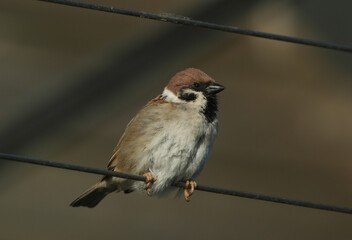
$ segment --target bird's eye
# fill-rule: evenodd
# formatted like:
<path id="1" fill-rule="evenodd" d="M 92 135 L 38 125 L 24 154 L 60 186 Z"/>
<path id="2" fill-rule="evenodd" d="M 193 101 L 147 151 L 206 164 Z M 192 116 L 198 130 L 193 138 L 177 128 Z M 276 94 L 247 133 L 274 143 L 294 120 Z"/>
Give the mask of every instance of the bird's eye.
<path id="1" fill-rule="evenodd" d="M 199 88 L 200 87 L 200 83 L 198 82 L 194 82 L 194 84 L 193 84 L 195 88 Z"/>

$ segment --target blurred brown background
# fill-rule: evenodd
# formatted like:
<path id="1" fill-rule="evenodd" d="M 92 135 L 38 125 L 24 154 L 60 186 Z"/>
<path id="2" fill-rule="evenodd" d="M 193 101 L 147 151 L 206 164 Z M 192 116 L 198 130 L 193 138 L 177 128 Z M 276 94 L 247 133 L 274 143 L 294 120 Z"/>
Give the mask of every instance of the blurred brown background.
<path id="1" fill-rule="evenodd" d="M 352 207 L 352 84 L 352 58 L 351 54 L 305 46 L 171 24 L 36 1 L 2 0 L 0 4 L 0 152 L 19 154 L 38 158 L 104 168 L 127 123 L 146 102 L 161 92 L 168 80 L 178 71 L 190 66 L 202 69 L 227 88 L 220 96 L 219 134 L 209 163 L 198 179 L 198 183 L 209 185 Z M 100 177 L 95 175 L 0 160 L 0 239 L 133 239 L 352 239 L 352 217 L 348 215 L 201 192 L 196 192 L 189 204 L 183 200 L 150 198 L 137 194 L 111 194 L 96 209 L 70 208 L 69 203 Z M 189 16 L 196 19 L 270 32 L 352 45 L 351 16 L 352 1 L 270 1 L 194 0 L 164 1 L 158 0 L 140 1 L 89 1 L 130 9 Z"/>

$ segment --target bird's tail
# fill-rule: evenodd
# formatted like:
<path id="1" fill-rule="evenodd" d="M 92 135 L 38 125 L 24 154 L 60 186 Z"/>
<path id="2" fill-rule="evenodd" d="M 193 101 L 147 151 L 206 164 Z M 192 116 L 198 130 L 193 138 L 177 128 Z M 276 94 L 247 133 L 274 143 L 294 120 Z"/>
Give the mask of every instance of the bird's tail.
<path id="1" fill-rule="evenodd" d="M 70 206 L 75 207 L 84 206 L 89 208 L 93 208 L 94 207 L 106 196 L 110 193 L 116 190 L 116 187 L 112 187 L 105 178 L 96 184 L 94 185 L 75 200 L 70 204 Z"/>

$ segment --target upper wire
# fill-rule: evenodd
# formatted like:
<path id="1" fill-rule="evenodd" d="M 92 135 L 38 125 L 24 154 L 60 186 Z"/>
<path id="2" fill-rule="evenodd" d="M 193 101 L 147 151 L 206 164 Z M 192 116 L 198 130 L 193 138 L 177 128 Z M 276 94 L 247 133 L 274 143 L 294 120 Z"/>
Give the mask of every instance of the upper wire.
<path id="1" fill-rule="evenodd" d="M 164 14 L 159 14 L 141 11 L 131 10 L 97 4 L 70 0 L 38 0 L 41 1 L 48 2 L 72 6 L 107 12 L 131 16 L 144 18 L 161 21 L 184 25 L 192 26 L 227 32 L 240 34 L 263 38 L 306 45 L 329 49 L 346 52 L 352 52 L 352 46 L 338 44 L 320 41 L 301 38 L 289 36 L 270 33 L 258 31 L 242 28 L 226 25 L 218 24 L 197 20 L 191 19 L 187 17 L 182 17 L 172 16 Z"/>
<path id="2" fill-rule="evenodd" d="M 352 214 L 352 208 L 331 205 L 306 201 L 298 200 L 287 198 L 275 196 L 261 194 L 229 189 L 220 188 L 211 186 L 201 185 L 197 185 L 196 190 L 215 193 L 226 195 L 229 195 L 252 199 L 261 200 L 304 207 L 317 209 L 330 211 L 343 213 Z M 130 174 L 126 173 L 107 170 L 71 164 L 52 161 L 44 160 L 33 158 L 10 154 L 0 153 L 0 159 L 22 162 L 46 166 L 71 170 L 96 174 L 108 176 L 124 178 L 139 181 L 144 181 L 147 179 L 143 176 Z M 185 186 L 185 182 L 178 182 L 173 184 L 173 186 L 181 188 Z"/>

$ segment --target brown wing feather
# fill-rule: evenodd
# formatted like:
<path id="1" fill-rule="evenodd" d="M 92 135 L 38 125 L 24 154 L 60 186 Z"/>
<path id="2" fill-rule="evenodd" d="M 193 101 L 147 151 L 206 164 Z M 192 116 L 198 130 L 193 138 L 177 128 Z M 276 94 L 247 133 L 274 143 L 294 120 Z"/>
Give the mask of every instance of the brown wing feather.
<path id="1" fill-rule="evenodd" d="M 130 141 L 137 137 L 141 134 L 139 130 L 138 129 L 139 125 L 135 123 L 136 119 L 140 120 L 141 116 L 146 109 L 152 105 L 161 104 L 166 104 L 164 103 L 173 104 L 169 102 L 168 102 L 163 99 L 162 95 L 160 95 L 155 98 L 149 101 L 140 111 L 128 124 L 116 147 L 115 148 L 112 156 L 108 164 L 107 168 L 110 170 L 114 170 L 118 169 L 119 171 L 130 172 L 131 168 L 132 165 L 133 167 L 133 159 L 129 159 L 132 161 L 128 161 L 125 154 L 124 153 L 122 159 L 119 155 L 121 146 L 122 145 L 126 142 Z M 130 150 L 133 151 L 133 149 Z"/>

